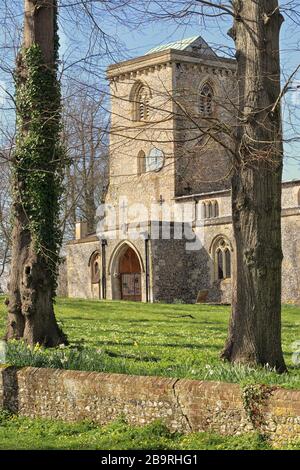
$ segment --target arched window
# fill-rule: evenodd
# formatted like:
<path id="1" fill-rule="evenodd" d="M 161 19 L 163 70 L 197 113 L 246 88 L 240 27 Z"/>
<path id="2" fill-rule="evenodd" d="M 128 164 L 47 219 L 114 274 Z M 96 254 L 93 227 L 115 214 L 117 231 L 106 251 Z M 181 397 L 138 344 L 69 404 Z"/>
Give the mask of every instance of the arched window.
<path id="1" fill-rule="evenodd" d="M 213 203 L 213 217 L 218 217 L 219 215 L 219 208 L 218 203 L 219 202 L 215 201 Z"/>
<path id="2" fill-rule="evenodd" d="M 220 238 L 217 242 L 214 248 L 214 254 L 215 274 L 215 279 L 220 280 L 231 278 L 231 249 L 228 242 L 224 238 Z"/>
<path id="3" fill-rule="evenodd" d="M 229 249 L 227 247 L 225 250 L 225 268 L 226 276 L 227 278 L 231 278 L 231 254 Z"/>
<path id="4" fill-rule="evenodd" d="M 217 257 L 217 278 L 220 279 L 224 279 L 224 268 L 223 257 L 223 253 L 221 249 L 219 248 L 218 248 L 216 253 Z"/>
<path id="5" fill-rule="evenodd" d="M 148 87 L 142 83 L 134 84 L 134 90 L 132 98 L 133 104 L 133 119 L 136 121 L 148 121 L 150 114 L 149 108 L 149 104 L 151 96 L 150 95 L 150 91 Z"/>
<path id="6" fill-rule="evenodd" d="M 211 115 L 213 111 L 213 94 L 214 96 L 213 90 L 209 83 L 205 83 L 201 88 L 200 90 L 199 103 L 199 110 L 202 115 L 207 116 Z"/>
<path id="7" fill-rule="evenodd" d="M 91 276 L 91 280 L 92 284 L 99 284 L 100 280 L 100 253 L 96 251 L 96 252 L 93 253 L 90 260 Z"/>
<path id="8" fill-rule="evenodd" d="M 146 172 L 146 156 L 144 151 L 142 150 L 138 153 L 137 162 L 137 174 L 140 175 Z"/>
<path id="9" fill-rule="evenodd" d="M 206 201 L 202 203 L 202 210 L 201 208 L 202 217 L 203 219 L 214 218 L 219 216 L 219 209 L 218 202 L 216 201 Z"/>

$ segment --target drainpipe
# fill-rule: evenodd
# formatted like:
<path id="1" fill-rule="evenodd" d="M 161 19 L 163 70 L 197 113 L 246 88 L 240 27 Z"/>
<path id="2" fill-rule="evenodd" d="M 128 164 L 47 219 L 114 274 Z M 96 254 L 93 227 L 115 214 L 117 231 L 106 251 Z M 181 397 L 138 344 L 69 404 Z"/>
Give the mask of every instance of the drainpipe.
<path id="1" fill-rule="evenodd" d="M 146 302 L 148 303 L 150 299 L 149 298 L 149 256 L 149 234 L 146 234 L 145 237 L 145 262 L 146 278 L 145 276 L 146 284 Z"/>
<path id="2" fill-rule="evenodd" d="M 199 206 L 199 199 L 194 198 L 195 205 L 194 220 L 192 225 L 195 226 L 197 226 L 197 222 L 199 214 L 198 215 L 199 209 L 198 210 Z"/>
<path id="3" fill-rule="evenodd" d="M 101 241 L 102 255 L 102 299 L 106 299 L 106 251 L 107 241 L 106 239 L 102 239 Z"/>

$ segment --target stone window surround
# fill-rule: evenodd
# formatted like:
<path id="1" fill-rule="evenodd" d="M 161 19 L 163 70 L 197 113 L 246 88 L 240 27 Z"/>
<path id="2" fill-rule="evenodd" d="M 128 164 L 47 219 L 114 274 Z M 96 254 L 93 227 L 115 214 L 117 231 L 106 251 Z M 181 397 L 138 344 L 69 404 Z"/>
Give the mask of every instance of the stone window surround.
<path id="1" fill-rule="evenodd" d="M 212 259 L 213 267 L 212 278 L 212 282 L 220 281 L 223 282 L 230 282 L 232 275 L 232 261 L 233 249 L 231 243 L 225 235 L 220 234 L 214 238 L 211 244 L 210 251 L 209 249 Z M 222 270 L 225 276 L 221 278 L 219 275 L 219 269 L 218 258 L 220 251 L 222 255 Z M 226 260 L 226 256 L 229 252 L 229 258 L 230 266 L 228 266 L 228 257 Z"/>
<path id="2" fill-rule="evenodd" d="M 90 266 L 91 274 L 91 283 L 94 284 L 99 284 L 100 280 L 100 252 L 97 250 L 91 254 L 88 265 Z"/>
<path id="3" fill-rule="evenodd" d="M 213 100 L 214 96 L 214 91 L 210 83 L 207 80 L 201 87 L 199 91 L 199 101 L 198 103 L 200 114 L 204 116 L 210 116 L 213 114 L 214 108 Z"/>
<path id="4" fill-rule="evenodd" d="M 150 114 L 150 110 L 149 103 L 152 97 L 151 91 L 149 86 L 144 81 L 138 80 L 132 86 L 129 98 L 132 104 L 131 119 L 136 122 L 144 123 L 149 121 Z"/>
<path id="5" fill-rule="evenodd" d="M 140 150 L 138 153 L 137 160 L 137 175 L 140 176 L 145 173 L 146 173 L 146 155 L 144 150 Z"/>
<path id="6" fill-rule="evenodd" d="M 197 106 L 196 110 L 197 112 L 197 116 L 205 118 L 208 117 L 208 118 L 215 117 L 218 113 L 218 108 L 217 103 L 215 98 L 217 97 L 219 92 L 220 84 L 216 78 L 212 78 L 212 75 L 205 74 L 200 83 L 197 89 L 197 93 L 198 99 L 196 104 Z M 211 101 L 211 108 L 209 113 L 205 112 L 201 109 L 201 95 L 202 91 L 205 87 L 209 87 L 211 91 L 212 96 Z"/>
<path id="7" fill-rule="evenodd" d="M 201 219 L 208 219 L 215 218 L 219 217 L 219 204 L 217 200 L 203 200 L 205 201 L 201 201 Z"/>
<path id="8" fill-rule="evenodd" d="M 153 145 L 147 153 L 142 149 L 138 152 L 137 159 L 137 175 L 140 176 L 147 173 L 157 173 L 163 169 L 165 162 L 165 155 L 164 151 L 154 146 Z M 153 156 L 153 154 L 151 157 L 151 153 L 155 150 L 159 152 L 160 152 L 161 164 L 160 164 L 155 168 L 156 167 L 150 168 L 149 166 L 149 162 Z M 156 158 L 160 157 L 156 154 Z"/>

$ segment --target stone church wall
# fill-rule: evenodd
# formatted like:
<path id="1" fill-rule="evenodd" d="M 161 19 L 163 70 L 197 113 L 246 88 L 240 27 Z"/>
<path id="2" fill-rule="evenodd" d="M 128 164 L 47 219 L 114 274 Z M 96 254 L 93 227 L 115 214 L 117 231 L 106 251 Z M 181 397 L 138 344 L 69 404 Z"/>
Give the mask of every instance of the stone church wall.
<path id="1" fill-rule="evenodd" d="M 283 264 L 282 267 L 282 303 L 295 303 L 300 304 L 300 209 L 283 210 L 282 225 Z M 201 289 L 209 289 L 209 293 L 207 301 L 221 303 L 231 303 L 231 292 L 232 284 L 231 280 L 216 281 L 212 282 L 212 273 L 206 286 L 203 282 Z M 207 253 L 214 238 L 220 234 L 225 235 L 228 240 L 234 245 L 234 241 L 232 225 L 231 221 L 223 224 L 209 222 L 211 223 L 205 226 L 205 249 Z M 208 258 L 207 271 L 211 273 L 213 264 L 212 257 Z"/>
<path id="2" fill-rule="evenodd" d="M 153 297 L 156 301 L 194 303 L 197 301 L 199 294 L 205 296 L 205 301 L 217 303 L 230 303 L 231 291 L 231 280 L 215 281 L 213 274 L 214 269 L 213 260 L 213 256 L 210 252 L 210 247 L 215 237 L 220 235 L 220 233 L 230 240 L 232 237 L 232 229 L 231 224 L 226 224 L 213 226 L 211 221 L 210 225 L 199 228 L 193 228 L 194 232 L 203 245 L 197 246 L 196 240 L 192 242 L 188 239 L 174 239 L 171 231 L 171 239 L 167 240 L 161 239 L 151 241 L 153 290 Z"/>
<path id="3" fill-rule="evenodd" d="M 294 211 L 293 209 L 294 215 L 287 215 L 282 217 L 282 233 L 283 255 L 284 255 L 282 269 L 282 303 L 295 303 L 300 304 L 300 209 Z"/>
<path id="4" fill-rule="evenodd" d="M 234 269 L 234 260 L 235 252 L 233 232 L 231 217 L 225 216 L 206 220 L 200 228 L 195 227 L 194 231 L 203 242 L 203 246 L 200 250 L 190 251 L 186 249 L 187 240 L 166 239 L 150 240 L 149 245 L 149 299 L 153 301 L 195 303 L 200 293 L 204 297 L 205 301 L 215 303 L 231 303 L 231 279 L 219 280 L 214 280 L 214 260 L 213 243 L 215 239 L 221 235 L 227 239 L 233 247 L 232 256 L 232 269 Z M 300 303 L 300 208 L 295 207 L 283 209 L 282 225 L 283 257 L 282 291 L 282 303 Z M 84 243 L 73 243 L 68 245 L 68 293 L 69 297 L 94 298 L 98 297 L 92 289 L 90 268 L 88 264 L 90 257 L 94 251 L 100 248 L 99 241 Z M 106 249 L 106 275 L 107 299 L 117 298 L 113 292 L 114 273 L 113 260 L 124 241 L 117 240 L 109 240 Z M 144 238 L 129 242 L 139 255 L 142 266 L 141 280 L 142 294 L 142 300 L 146 301 L 145 244 Z M 225 202 L 222 207 L 226 207 Z"/>
<path id="5" fill-rule="evenodd" d="M 57 287 L 56 295 L 59 297 L 67 297 L 68 295 L 68 268 L 67 261 L 66 257 L 63 257 L 59 266 L 58 284 Z"/>
<path id="6" fill-rule="evenodd" d="M 221 145 L 206 134 L 212 132 L 210 126 L 219 121 L 230 125 L 233 119 L 227 104 L 236 100 L 235 85 L 235 62 L 219 58 L 211 60 L 200 58 L 190 58 L 188 62 L 184 60 L 178 64 L 174 73 L 175 91 L 178 100 L 184 107 L 185 113 L 175 121 L 176 130 L 175 141 L 176 167 L 176 196 L 192 193 L 202 193 L 222 190 L 230 186 L 230 174 L 232 165 L 229 152 L 223 147 L 227 145 L 229 149 L 232 143 L 225 135 L 220 136 Z M 207 119 L 199 117 L 198 101 L 201 88 L 206 82 L 210 85 L 214 93 L 213 106 L 213 114 Z"/>
<path id="7" fill-rule="evenodd" d="M 231 264 L 233 269 L 234 263 L 234 255 L 235 251 L 234 248 L 232 224 L 228 222 L 228 217 L 224 217 L 219 219 L 211 219 L 206 221 L 204 228 L 204 247 L 209 256 L 207 267 L 207 270 L 209 274 L 208 283 L 203 289 L 207 289 L 209 291 L 207 299 L 208 302 L 226 304 L 231 303 L 231 289 L 232 283 L 231 278 L 222 280 L 216 280 L 214 277 L 214 258 L 213 245 L 214 241 L 217 237 L 222 236 L 230 243 L 233 248 L 231 255 Z"/>
<path id="8" fill-rule="evenodd" d="M 129 205 L 136 203 L 142 203 L 149 209 L 151 203 L 158 203 L 161 194 L 166 201 L 170 201 L 174 193 L 174 143 L 172 114 L 173 104 L 170 98 L 173 86 L 172 75 L 172 67 L 168 62 L 154 66 L 150 66 L 145 56 L 145 66 L 135 71 L 135 61 L 129 61 L 130 73 L 118 72 L 118 68 L 112 70 L 107 73 L 111 79 L 111 105 L 112 125 L 110 135 L 110 183 L 105 203 L 119 206 L 120 197 L 126 197 Z M 142 83 L 148 87 L 151 93 L 149 109 L 149 122 L 143 121 L 139 122 L 133 119 L 133 104 L 134 98 L 132 94 L 137 83 Z M 147 172 L 139 175 L 139 166 L 138 154 L 143 151 L 147 155 L 153 147 L 157 148 L 163 151 L 165 158 L 165 166 L 158 172 Z M 119 66 L 126 69 L 126 63 Z M 148 218 L 144 214 L 143 221 Z"/>
<path id="9" fill-rule="evenodd" d="M 208 283 L 208 274 L 206 269 L 208 256 L 204 249 L 196 252 L 192 251 L 185 251 L 186 240 L 174 240 L 156 240 L 152 241 L 152 260 L 153 282 L 153 296 L 156 301 L 173 303 L 174 302 L 195 303 L 197 298 L 198 291 Z"/>
<path id="10" fill-rule="evenodd" d="M 68 296 L 74 298 L 85 298 L 90 299 L 95 298 L 95 294 L 93 291 L 91 281 L 91 269 L 89 265 L 90 257 L 94 251 L 99 250 L 100 246 L 99 240 L 95 240 L 87 242 L 86 241 L 74 242 L 67 245 L 68 291 Z"/>

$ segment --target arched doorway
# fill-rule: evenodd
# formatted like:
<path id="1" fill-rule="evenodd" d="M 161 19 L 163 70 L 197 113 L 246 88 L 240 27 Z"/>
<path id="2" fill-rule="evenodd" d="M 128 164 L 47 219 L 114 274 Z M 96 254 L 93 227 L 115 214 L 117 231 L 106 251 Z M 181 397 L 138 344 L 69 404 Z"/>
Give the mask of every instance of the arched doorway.
<path id="1" fill-rule="evenodd" d="M 142 301 L 141 282 L 141 268 L 139 260 L 137 255 L 133 249 L 128 245 L 125 250 L 121 252 L 118 264 L 120 287 L 120 296 L 122 300 L 138 301 Z"/>

